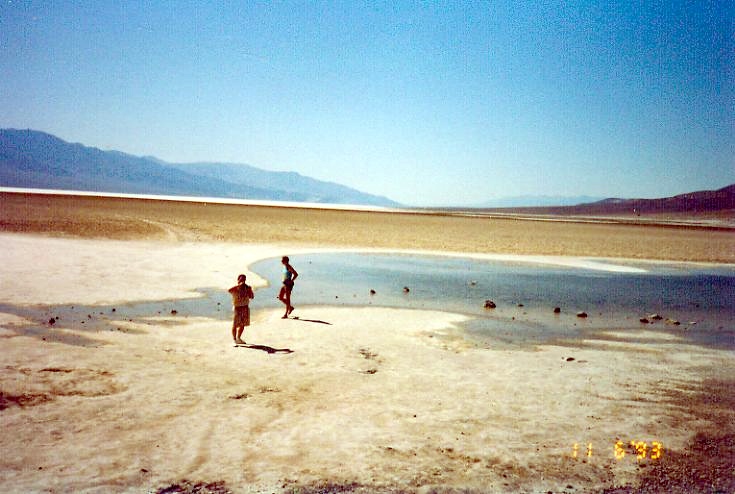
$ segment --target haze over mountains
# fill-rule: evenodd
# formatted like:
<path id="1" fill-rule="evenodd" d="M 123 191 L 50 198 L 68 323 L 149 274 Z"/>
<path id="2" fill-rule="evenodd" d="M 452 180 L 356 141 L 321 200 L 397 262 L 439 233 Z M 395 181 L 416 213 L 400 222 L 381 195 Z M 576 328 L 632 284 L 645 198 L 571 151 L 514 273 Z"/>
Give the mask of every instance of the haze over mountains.
<path id="1" fill-rule="evenodd" d="M 394 207 L 400 204 L 385 197 L 369 194 L 338 184 L 316 180 L 293 172 L 272 172 L 245 165 L 214 163 L 172 164 L 150 157 L 139 157 L 116 151 L 107 151 L 66 142 L 50 134 L 32 130 L 0 129 L 0 185 L 8 187 L 35 188 L 140 194 L 173 195 L 342 204 Z"/>
<path id="2" fill-rule="evenodd" d="M 537 196 L 526 195 L 522 196 L 504 197 L 488 201 L 475 207 L 480 208 L 505 208 L 528 207 L 568 206 L 571 206 L 599 201 L 605 199 L 604 197 L 582 196 L 569 197 L 567 196 Z"/>
<path id="3" fill-rule="evenodd" d="M 66 142 L 48 133 L 31 130 L 0 129 L 0 186 L 119 193 L 230 198 L 273 201 L 285 201 L 393 207 L 401 205 L 385 197 L 365 193 L 339 184 L 317 180 L 292 172 L 273 172 L 242 164 L 214 163 L 173 164 L 151 157 L 139 157 L 116 151 L 107 151 Z M 660 199 L 604 199 L 587 196 L 569 197 L 525 196 L 489 201 L 480 207 L 463 209 L 505 209 L 532 214 L 587 215 L 669 213 L 697 213 L 717 211 L 735 211 L 735 184 L 715 191 L 701 191 Z"/>

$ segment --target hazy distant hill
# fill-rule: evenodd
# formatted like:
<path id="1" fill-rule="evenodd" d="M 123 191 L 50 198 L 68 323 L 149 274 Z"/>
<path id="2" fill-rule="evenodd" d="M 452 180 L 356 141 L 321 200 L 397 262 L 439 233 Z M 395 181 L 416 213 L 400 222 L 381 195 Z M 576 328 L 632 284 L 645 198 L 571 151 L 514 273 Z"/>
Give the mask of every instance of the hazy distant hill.
<path id="1" fill-rule="evenodd" d="M 172 164 L 168 165 L 185 172 L 199 176 L 211 178 L 221 177 L 232 184 L 250 186 L 268 190 L 276 190 L 281 193 L 297 197 L 301 197 L 300 201 L 345 204 L 364 204 L 386 206 L 398 206 L 398 204 L 382 197 L 370 196 L 357 190 L 337 184 L 321 181 L 292 172 L 275 172 L 263 170 L 249 165 L 218 163 L 194 163 L 190 164 Z"/>
<path id="2" fill-rule="evenodd" d="M 599 201 L 603 199 L 602 197 L 582 196 L 573 197 L 561 196 L 516 196 L 501 198 L 489 201 L 478 207 L 485 208 L 547 207 L 552 206 L 571 206 Z"/>
<path id="3" fill-rule="evenodd" d="M 658 199 L 623 199 L 611 198 L 589 204 L 579 205 L 571 208 L 586 214 L 599 212 L 612 213 L 634 212 L 644 214 L 669 213 L 698 213 L 731 210 L 735 209 L 735 184 L 716 190 L 699 191 Z"/>
<path id="4" fill-rule="evenodd" d="M 698 191 L 665 198 L 651 199 L 630 199 L 610 198 L 594 202 L 569 206 L 555 207 L 545 207 L 511 208 L 515 212 L 541 214 L 579 215 L 623 215 L 638 214 L 642 215 L 653 214 L 679 213 L 696 214 L 712 212 L 735 211 L 735 183 L 721 189 L 710 191 Z"/>
<path id="5" fill-rule="evenodd" d="M 172 164 L 150 157 L 139 157 L 115 151 L 107 151 L 66 142 L 47 133 L 30 130 L 0 129 L 0 186 L 146 194 L 199 196 L 233 198 L 382 206 L 397 206 L 398 204 L 386 198 L 365 193 L 337 184 L 315 180 L 295 173 L 265 171 L 246 165 L 207 163 L 189 164 Z"/>

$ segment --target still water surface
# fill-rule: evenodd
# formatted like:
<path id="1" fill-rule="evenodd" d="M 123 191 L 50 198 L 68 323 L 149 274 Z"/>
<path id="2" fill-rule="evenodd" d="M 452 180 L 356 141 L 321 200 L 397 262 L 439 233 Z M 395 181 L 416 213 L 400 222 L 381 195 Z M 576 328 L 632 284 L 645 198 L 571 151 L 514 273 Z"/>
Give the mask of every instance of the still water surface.
<path id="1" fill-rule="evenodd" d="M 326 253 L 291 256 L 291 263 L 300 274 L 293 295 L 293 305 L 373 306 L 439 310 L 462 313 L 473 317 L 464 328 L 476 340 L 515 345 L 582 337 L 588 332 L 603 329 L 646 329 L 677 334 L 695 343 L 735 349 L 735 267 L 705 267 L 691 264 L 631 263 L 627 265 L 645 269 L 646 273 L 620 273 L 534 264 L 450 258 L 435 256 L 358 254 L 353 253 Z M 280 306 L 275 297 L 280 286 L 282 266 L 277 258 L 254 263 L 251 269 L 269 281 L 270 287 L 258 291 L 252 308 Z M 681 323 L 677 326 L 662 322 L 646 325 L 640 323 L 639 318 L 654 313 Z M 495 310 L 483 309 L 487 298 L 498 304 Z M 590 315 L 585 320 L 575 317 L 580 310 Z M 562 314 L 553 315 L 553 307 L 561 307 Z"/>

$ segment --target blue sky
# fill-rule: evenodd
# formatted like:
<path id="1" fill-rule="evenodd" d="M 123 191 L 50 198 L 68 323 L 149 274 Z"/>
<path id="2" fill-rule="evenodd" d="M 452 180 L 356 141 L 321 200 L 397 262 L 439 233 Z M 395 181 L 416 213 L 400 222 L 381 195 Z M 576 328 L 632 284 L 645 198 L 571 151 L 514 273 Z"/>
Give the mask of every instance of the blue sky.
<path id="1" fill-rule="evenodd" d="M 412 205 L 466 205 L 516 195 L 659 197 L 695 190 L 718 188 L 735 182 L 735 4 L 727 1 L 519 2 L 368 2 L 44 1 L 0 0 L 0 127 L 39 129 L 73 142 L 176 162 L 212 161 L 245 163 L 271 170 L 286 170 L 346 185 Z"/>

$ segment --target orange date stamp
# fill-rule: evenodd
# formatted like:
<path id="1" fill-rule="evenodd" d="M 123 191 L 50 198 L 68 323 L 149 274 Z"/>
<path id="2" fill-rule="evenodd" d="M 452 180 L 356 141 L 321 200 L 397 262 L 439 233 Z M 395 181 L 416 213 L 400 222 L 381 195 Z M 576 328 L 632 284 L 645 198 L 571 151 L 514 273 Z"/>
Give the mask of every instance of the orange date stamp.
<path id="1" fill-rule="evenodd" d="M 659 460 L 663 457 L 664 447 L 662 443 L 658 441 L 652 441 L 649 446 L 649 442 L 632 440 L 627 444 L 621 440 L 617 440 L 612 446 L 612 448 L 602 448 L 603 454 L 605 450 L 612 453 L 614 460 L 622 460 L 627 456 L 635 459 L 639 461 L 646 459 L 653 460 Z M 571 457 L 575 459 L 582 457 L 591 458 L 599 453 L 591 442 L 581 446 L 578 442 L 572 445 Z"/>

